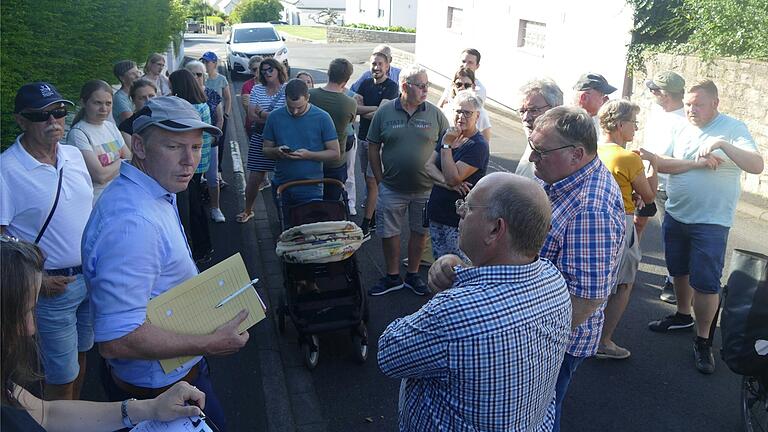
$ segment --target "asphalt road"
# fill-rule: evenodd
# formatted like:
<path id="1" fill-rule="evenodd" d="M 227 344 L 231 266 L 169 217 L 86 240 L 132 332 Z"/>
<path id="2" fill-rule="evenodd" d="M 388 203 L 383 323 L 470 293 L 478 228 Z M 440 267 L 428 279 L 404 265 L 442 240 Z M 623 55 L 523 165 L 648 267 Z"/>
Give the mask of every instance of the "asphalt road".
<path id="1" fill-rule="evenodd" d="M 647 322 L 674 311 L 674 307 L 657 301 L 665 265 L 659 247 L 660 241 L 658 224 L 653 221 L 642 241 L 644 255 L 630 303 L 615 335 L 616 342 L 632 350 L 632 357 L 624 361 L 587 360 L 577 371 L 565 403 L 562 431 L 656 431 L 734 431 L 739 424 L 738 397 L 739 376 L 735 375 L 718 359 L 716 373 L 707 377 L 693 368 L 692 334 L 660 335 L 647 331 Z M 379 371 L 375 359 L 377 338 L 392 320 L 415 311 L 428 300 L 415 296 L 408 289 L 370 299 L 371 313 L 369 328 L 371 351 L 367 364 L 359 365 L 354 362 L 347 333 L 322 336 L 320 363 L 310 374 L 295 364 L 285 364 L 284 374 L 289 390 L 299 388 L 313 396 L 292 407 L 292 415 L 299 430 L 322 430 L 343 432 L 396 430 L 399 382 L 386 377 Z M 265 411 L 265 399 L 277 396 L 262 393 L 262 376 L 273 376 L 272 370 L 262 370 L 256 358 L 259 340 L 270 327 L 256 329 L 247 348 L 232 358 L 212 360 L 216 385 L 231 419 L 232 430 L 267 430 L 265 417 L 277 415 Z M 237 190 L 230 188 L 222 191 L 222 208 L 228 219 L 226 224 L 212 225 L 218 260 L 241 250 L 251 273 L 280 270 L 262 267 L 266 259 L 257 255 L 264 233 L 234 222 L 234 216 L 242 206 Z M 320 84 L 326 79 L 325 71 L 330 60 L 337 57 L 347 57 L 355 66 L 355 78 L 363 71 L 373 44 L 309 44 L 289 43 L 292 71 L 309 70 Z M 518 119 L 513 115 L 502 116 L 491 113 L 494 135 L 491 145 L 491 170 L 514 170 L 525 144 Z M 768 230 L 765 223 L 738 213 L 730 238 L 729 249 L 740 248 L 766 252 Z M 367 288 L 384 274 L 380 240 L 374 236 L 358 253 L 362 282 Z M 210 49 L 224 55 L 223 39 L 194 34 L 186 43 L 188 55 L 193 56 Z M 283 350 L 295 343 L 295 333 L 290 325 L 280 341 Z M 271 198 L 267 198 L 267 210 L 273 234 L 279 231 Z M 304 418 L 314 411 L 320 412 L 323 421 L 302 427 Z M 231 157 L 225 157 L 225 180 L 232 181 Z M 358 173 L 358 203 L 362 202 L 363 184 Z M 232 82 L 238 93 L 245 77 L 239 76 Z M 86 390 L 99 393 L 92 377 Z M 244 159 L 248 145 L 241 139 L 240 148 Z M 433 91 L 432 101 L 440 95 Z M 715 344 L 719 349 L 719 335 Z"/>

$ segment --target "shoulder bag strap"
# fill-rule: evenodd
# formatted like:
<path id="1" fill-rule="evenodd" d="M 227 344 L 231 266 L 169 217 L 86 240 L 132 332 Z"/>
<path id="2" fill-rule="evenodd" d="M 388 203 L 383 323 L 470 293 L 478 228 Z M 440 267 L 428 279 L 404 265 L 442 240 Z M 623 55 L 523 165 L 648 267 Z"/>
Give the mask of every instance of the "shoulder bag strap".
<path id="1" fill-rule="evenodd" d="M 58 181 L 57 190 L 53 204 L 49 214 L 46 219 L 35 240 L 33 244 L 38 244 L 40 240 L 45 232 L 51 220 L 57 206 L 60 196 L 61 189 L 62 185 L 63 173 L 63 167 L 59 169 L 58 176 Z"/>

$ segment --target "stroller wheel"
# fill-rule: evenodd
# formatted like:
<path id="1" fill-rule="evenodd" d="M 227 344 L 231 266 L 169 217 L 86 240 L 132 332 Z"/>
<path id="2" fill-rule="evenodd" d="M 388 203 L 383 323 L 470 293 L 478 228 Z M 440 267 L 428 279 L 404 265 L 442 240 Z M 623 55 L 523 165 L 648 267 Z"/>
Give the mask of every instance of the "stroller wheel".
<path id="1" fill-rule="evenodd" d="M 356 361 L 361 364 L 366 362 L 368 357 L 368 349 L 367 328 L 362 323 L 358 330 L 353 330 L 351 338 L 353 347 L 353 353 Z"/>
<path id="2" fill-rule="evenodd" d="M 312 335 L 309 339 L 311 341 L 307 342 L 305 341 L 301 343 L 301 348 L 304 359 L 305 365 L 309 370 L 313 370 L 317 366 L 319 359 L 319 340 L 316 335 Z"/>
<path id="3" fill-rule="evenodd" d="M 284 334 L 285 330 L 285 324 L 286 320 L 285 315 L 286 309 L 285 298 L 283 294 L 281 294 L 279 300 L 277 310 L 277 323 L 280 334 Z"/>

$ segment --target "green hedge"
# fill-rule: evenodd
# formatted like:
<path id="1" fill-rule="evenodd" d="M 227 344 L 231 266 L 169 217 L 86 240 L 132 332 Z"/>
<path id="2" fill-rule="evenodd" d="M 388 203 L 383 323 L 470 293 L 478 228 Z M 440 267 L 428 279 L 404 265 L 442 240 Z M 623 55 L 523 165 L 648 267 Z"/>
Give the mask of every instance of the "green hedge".
<path id="1" fill-rule="evenodd" d="M 280 12 L 284 9 L 279 0 L 244 0 L 237 4 L 230 15 L 230 23 L 266 22 L 280 19 Z"/>
<path id="2" fill-rule="evenodd" d="M 39 80 L 52 82 L 66 98 L 76 101 L 81 87 L 89 79 L 103 79 L 111 83 L 117 82 L 112 73 L 113 62 L 124 59 L 132 59 L 141 65 L 152 52 L 164 52 L 172 36 L 184 29 L 184 12 L 179 0 L 5 0 L 0 3 L 0 25 L 2 32 L 0 43 L 0 89 L 2 148 L 8 147 L 19 132 L 12 115 L 15 93 L 22 84 Z"/>
<path id="3" fill-rule="evenodd" d="M 344 27 L 356 28 L 370 30 L 385 31 L 396 32 L 411 33 L 415 33 L 416 29 L 399 26 L 380 26 L 358 23 L 354 23 L 352 24 L 345 24 Z"/>

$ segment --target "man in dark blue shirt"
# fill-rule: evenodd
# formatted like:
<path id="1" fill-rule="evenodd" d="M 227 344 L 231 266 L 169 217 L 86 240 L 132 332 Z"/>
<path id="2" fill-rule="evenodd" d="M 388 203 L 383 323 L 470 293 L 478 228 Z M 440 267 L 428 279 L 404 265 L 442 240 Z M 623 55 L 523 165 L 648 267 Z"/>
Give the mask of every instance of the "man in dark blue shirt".
<path id="1" fill-rule="evenodd" d="M 365 174 L 367 193 L 365 203 L 365 213 L 361 228 L 365 234 L 369 231 L 375 210 L 378 193 L 378 187 L 372 172 L 368 165 L 368 149 L 367 134 L 374 114 L 383 101 L 397 98 L 399 94 L 399 84 L 388 78 L 390 67 L 388 55 L 377 51 L 370 57 L 370 69 L 372 77 L 363 81 L 356 92 L 358 105 L 357 114 L 361 115 L 358 133 L 358 155 L 361 171 Z"/>

